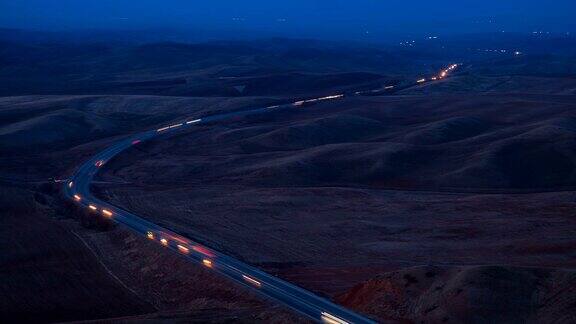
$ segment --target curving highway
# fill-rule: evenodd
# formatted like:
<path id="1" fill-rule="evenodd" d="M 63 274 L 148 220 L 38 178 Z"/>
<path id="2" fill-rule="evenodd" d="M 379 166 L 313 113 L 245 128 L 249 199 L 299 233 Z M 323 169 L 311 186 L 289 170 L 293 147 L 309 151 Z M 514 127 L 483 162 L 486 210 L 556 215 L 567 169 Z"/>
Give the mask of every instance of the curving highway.
<path id="1" fill-rule="evenodd" d="M 91 212 L 98 214 L 102 217 L 109 218 L 150 239 L 155 241 L 169 249 L 174 250 L 190 260 L 225 276 L 236 282 L 254 289 L 260 294 L 273 299 L 318 322 L 339 324 L 348 323 L 374 323 L 374 322 L 343 307 L 335 304 L 304 289 L 273 276 L 238 260 L 171 231 L 146 220 L 130 212 L 96 198 L 90 191 L 90 184 L 102 166 L 111 159 L 134 145 L 157 138 L 166 136 L 199 124 L 214 122 L 236 116 L 262 113 L 267 111 L 298 107 L 307 103 L 341 98 L 343 95 L 332 96 L 301 101 L 290 104 L 280 105 L 240 112 L 225 114 L 186 121 L 157 129 L 136 134 L 117 142 L 96 155 L 82 165 L 64 185 L 64 192 L 67 198 L 71 199 Z"/>
<path id="2" fill-rule="evenodd" d="M 303 315 L 315 321 L 333 324 L 358 323 L 375 323 L 373 321 L 316 295 L 304 289 L 273 276 L 227 255 L 207 247 L 191 239 L 180 235 L 146 220 L 130 212 L 101 200 L 92 195 L 90 191 L 90 184 L 102 166 L 111 159 L 134 145 L 157 138 L 165 137 L 196 125 L 216 122 L 233 117 L 262 113 L 274 110 L 296 108 L 317 102 L 340 99 L 344 94 L 298 101 L 288 104 L 279 105 L 239 112 L 218 115 L 184 121 L 157 129 L 138 133 L 117 142 L 96 155 L 82 165 L 64 185 L 65 196 L 91 212 L 110 219 L 127 227 L 135 232 L 161 244 L 167 248 L 175 251 L 192 261 L 223 275 L 236 282 L 251 288 L 264 296 L 275 300 Z M 458 65 L 454 64 L 441 72 L 439 79 L 443 78 Z M 417 84 L 428 81 L 417 80 Z M 436 81 L 436 76 L 431 79 Z M 389 90 L 390 86 L 383 89 Z M 356 95 L 362 94 L 356 91 Z"/>

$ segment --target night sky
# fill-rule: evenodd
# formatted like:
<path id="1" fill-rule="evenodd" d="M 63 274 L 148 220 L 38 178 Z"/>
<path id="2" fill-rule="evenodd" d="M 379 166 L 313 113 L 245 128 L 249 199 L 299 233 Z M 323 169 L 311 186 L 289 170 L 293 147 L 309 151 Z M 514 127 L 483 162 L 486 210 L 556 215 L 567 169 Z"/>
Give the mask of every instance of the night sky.
<path id="1" fill-rule="evenodd" d="M 482 32 L 530 32 L 540 30 L 565 33 L 576 30 L 576 0 L 528 1 L 511 0 L 429 1 L 337 0 L 324 1 L 306 0 L 275 1 L 235 0 L 70 0 L 0 0 L 0 27 L 48 30 L 102 29 L 125 30 L 167 29 L 182 30 L 200 30 L 204 33 L 223 36 L 238 34 L 258 36 L 269 36 L 310 37 L 336 39 L 341 38 L 356 39 L 360 38 L 375 39 L 395 34 L 444 34 Z"/>

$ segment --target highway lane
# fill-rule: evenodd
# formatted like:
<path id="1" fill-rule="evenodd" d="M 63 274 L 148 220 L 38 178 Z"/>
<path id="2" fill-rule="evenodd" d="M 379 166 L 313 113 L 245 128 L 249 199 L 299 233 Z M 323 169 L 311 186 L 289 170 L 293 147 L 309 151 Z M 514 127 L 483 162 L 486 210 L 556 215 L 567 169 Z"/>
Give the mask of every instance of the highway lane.
<path id="1" fill-rule="evenodd" d="M 354 92 L 355 95 L 374 96 L 388 95 L 404 90 L 429 83 L 434 82 L 440 81 L 448 77 L 450 73 L 454 71 L 457 68 L 461 66 L 461 64 L 452 64 L 447 67 L 443 69 L 437 74 L 433 75 L 429 77 L 423 77 L 412 82 L 405 82 L 397 84 L 386 85 L 378 89 L 359 91 Z"/>
<path id="2" fill-rule="evenodd" d="M 373 321 L 316 295 L 302 288 L 266 273 L 241 261 L 205 246 L 189 238 L 185 237 L 144 219 L 128 211 L 98 199 L 90 192 L 90 185 L 100 168 L 117 155 L 131 147 L 150 140 L 169 136 L 198 125 L 216 122 L 239 116 L 244 116 L 278 110 L 300 108 L 313 103 L 341 99 L 345 94 L 337 94 L 329 96 L 298 101 L 291 103 L 238 112 L 229 113 L 187 120 L 160 128 L 135 134 L 119 141 L 100 152 L 80 166 L 70 179 L 64 185 L 64 192 L 67 197 L 100 217 L 106 217 L 127 227 L 135 232 L 159 243 L 168 249 L 173 250 L 192 261 L 223 275 L 238 283 L 251 288 L 263 296 L 273 299 L 289 307 L 299 313 L 315 321 L 334 324 L 355 323 L 375 323 Z M 447 69 L 442 71 L 440 75 L 444 78 L 448 72 L 454 70 L 458 65 L 452 65 Z M 389 85 L 385 90 L 392 90 Z M 354 95 L 362 95 L 357 91 Z"/>
<path id="3" fill-rule="evenodd" d="M 206 267 L 256 291 L 263 296 L 273 299 L 283 304 L 315 321 L 327 323 L 374 323 L 373 321 L 316 295 L 302 288 L 287 282 L 231 257 L 205 246 L 200 243 L 171 231 L 146 220 L 130 212 L 101 200 L 93 196 L 90 190 L 90 185 L 100 168 L 113 158 L 134 145 L 160 137 L 166 137 L 196 125 L 210 123 L 234 117 L 267 112 L 273 110 L 286 109 L 300 107 L 305 103 L 293 103 L 207 117 L 182 122 L 157 129 L 136 134 L 121 140 L 100 152 L 80 166 L 70 179 L 64 184 L 64 191 L 66 196 L 100 217 L 106 217 L 127 227 L 135 232 L 159 243 L 168 249 L 173 250 L 194 262 Z M 308 102 L 339 99 L 342 95 L 318 98 Z"/>

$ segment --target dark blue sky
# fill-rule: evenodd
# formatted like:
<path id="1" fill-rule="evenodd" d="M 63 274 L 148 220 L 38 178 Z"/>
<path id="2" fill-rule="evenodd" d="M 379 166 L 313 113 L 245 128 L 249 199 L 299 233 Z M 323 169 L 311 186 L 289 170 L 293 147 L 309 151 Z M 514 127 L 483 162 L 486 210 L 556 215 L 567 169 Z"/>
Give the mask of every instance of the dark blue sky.
<path id="1" fill-rule="evenodd" d="M 10 27 L 49 30 L 94 29 L 155 29 L 162 28 L 200 31 L 205 34 L 222 36 L 238 34 L 260 36 L 277 36 L 357 39 L 361 38 L 376 39 L 395 34 L 442 34 L 493 31 L 526 31 L 543 30 L 557 32 L 567 32 L 576 30 L 576 0 L 524 1 L 515 0 L 421 1 L 349 0 L 290 0 L 284 1 L 270 0 L 103 0 L 0 0 L 0 27 Z"/>

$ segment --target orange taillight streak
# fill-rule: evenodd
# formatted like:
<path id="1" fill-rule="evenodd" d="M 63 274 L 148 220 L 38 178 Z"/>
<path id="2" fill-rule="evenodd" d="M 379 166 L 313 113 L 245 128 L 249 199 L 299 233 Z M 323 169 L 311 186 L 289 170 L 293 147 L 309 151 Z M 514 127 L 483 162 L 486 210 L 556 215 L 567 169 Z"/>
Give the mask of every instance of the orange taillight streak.
<path id="1" fill-rule="evenodd" d="M 177 247 L 182 253 L 189 253 L 189 248 L 186 247 L 182 245 L 178 244 Z"/>
<path id="2" fill-rule="evenodd" d="M 211 268 L 213 265 L 212 261 L 207 259 L 203 259 L 202 262 L 204 266 Z"/>

